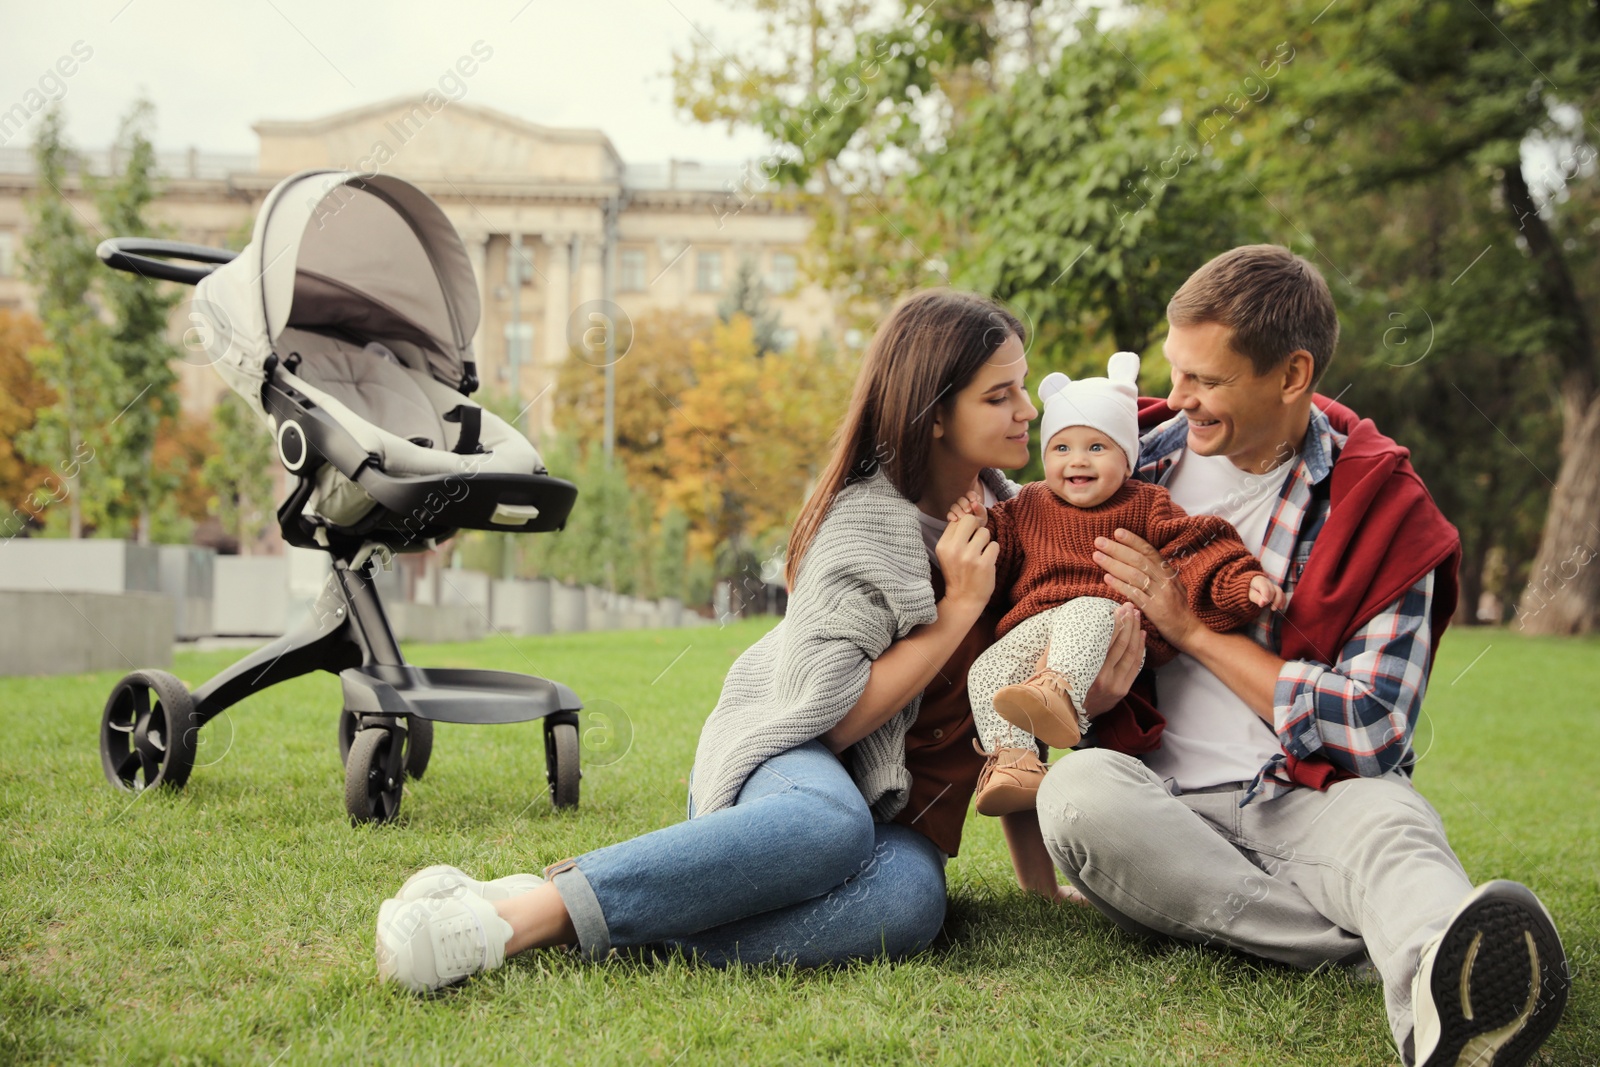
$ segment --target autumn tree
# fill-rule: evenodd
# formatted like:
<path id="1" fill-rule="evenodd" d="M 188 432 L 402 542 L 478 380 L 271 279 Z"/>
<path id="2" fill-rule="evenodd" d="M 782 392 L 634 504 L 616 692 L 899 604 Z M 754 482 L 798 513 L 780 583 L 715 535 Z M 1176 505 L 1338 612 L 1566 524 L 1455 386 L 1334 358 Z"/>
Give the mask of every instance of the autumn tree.
<path id="1" fill-rule="evenodd" d="M 231 391 L 223 395 L 213 413 L 214 452 L 204 460 L 200 479 L 210 493 L 209 508 L 229 533 L 238 539 L 240 554 L 249 554 L 265 522 L 273 513 L 271 470 L 273 451 L 270 434 L 243 400 Z"/>
<path id="2" fill-rule="evenodd" d="M 37 410 L 50 405 L 50 392 L 36 374 L 28 353 L 48 343 L 40 322 L 32 316 L 0 308 L 0 501 L 6 506 L 0 520 L 0 536 L 11 538 L 29 527 L 52 494 L 48 490 L 58 481 L 52 468 L 31 461 L 18 452 L 16 441 L 34 425 Z"/>
<path id="3" fill-rule="evenodd" d="M 29 227 L 22 254 L 22 276 L 31 285 L 49 345 L 31 350 L 36 372 L 56 400 L 38 411 L 35 422 L 20 439 L 20 451 L 31 463 L 73 472 L 67 488 L 68 537 L 82 537 L 87 524 L 103 523 L 117 492 L 115 477 L 98 453 L 108 447 L 107 431 L 116 419 L 115 399 L 123 395 L 123 382 L 109 354 L 106 333 L 90 289 L 100 268 L 94 252 L 94 243 L 64 190 L 77 162 L 66 141 L 62 110 L 55 105 L 43 115 L 33 146 L 37 191 L 26 200 Z"/>

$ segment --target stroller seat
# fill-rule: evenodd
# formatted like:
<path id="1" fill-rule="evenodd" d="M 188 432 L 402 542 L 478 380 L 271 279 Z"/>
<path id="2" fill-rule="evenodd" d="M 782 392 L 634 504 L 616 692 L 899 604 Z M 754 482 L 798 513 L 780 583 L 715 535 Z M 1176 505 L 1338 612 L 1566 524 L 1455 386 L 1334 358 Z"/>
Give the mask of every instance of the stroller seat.
<path id="1" fill-rule="evenodd" d="M 544 475 L 548 472 L 536 448 L 511 425 L 423 371 L 404 365 L 389 347 L 377 341 L 362 345 L 311 329 L 287 328 L 280 337 L 279 349 L 286 354 L 282 379 L 321 408 L 366 451 L 377 470 L 392 476 Z M 379 501 L 331 464 L 320 469 L 309 507 L 317 516 L 336 526 L 349 528 L 371 513 Z"/>

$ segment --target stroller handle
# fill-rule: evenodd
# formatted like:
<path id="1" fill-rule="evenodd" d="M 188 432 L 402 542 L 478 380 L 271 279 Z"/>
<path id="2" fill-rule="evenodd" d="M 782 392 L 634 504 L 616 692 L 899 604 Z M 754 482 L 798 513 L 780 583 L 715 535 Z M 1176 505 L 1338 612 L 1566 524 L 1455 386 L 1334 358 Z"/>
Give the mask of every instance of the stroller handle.
<path id="1" fill-rule="evenodd" d="M 207 276 L 219 265 L 232 261 L 239 254 L 230 250 L 154 238 L 112 238 L 101 242 L 96 249 L 97 256 L 109 267 L 145 277 L 194 285 Z M 210 266 L 184 266 L 169 260 L 181 260 Z"/>

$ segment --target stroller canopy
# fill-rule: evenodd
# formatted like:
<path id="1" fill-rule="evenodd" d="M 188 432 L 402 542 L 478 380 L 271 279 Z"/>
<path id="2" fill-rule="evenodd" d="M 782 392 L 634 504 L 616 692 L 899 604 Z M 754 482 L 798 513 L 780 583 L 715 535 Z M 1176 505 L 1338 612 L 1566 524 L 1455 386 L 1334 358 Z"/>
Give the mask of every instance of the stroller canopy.
<path id="1" fill-rule="evenodd" d="M 269 194 L 257 218 L 251 242 L 240 255 L 199 282 L 193 306 L 208 355 L 226 382 L 267 422 L 261 402 L 264 364 L 287 329 L 308 330 L 382 343 L 405 365 L 457 390 L 467 381 L 480 309 L 476 280 L 467 251 L 440 207 L 420 189 L 397 177 L 337 171 L 307 171 L 284 180 Z"/>

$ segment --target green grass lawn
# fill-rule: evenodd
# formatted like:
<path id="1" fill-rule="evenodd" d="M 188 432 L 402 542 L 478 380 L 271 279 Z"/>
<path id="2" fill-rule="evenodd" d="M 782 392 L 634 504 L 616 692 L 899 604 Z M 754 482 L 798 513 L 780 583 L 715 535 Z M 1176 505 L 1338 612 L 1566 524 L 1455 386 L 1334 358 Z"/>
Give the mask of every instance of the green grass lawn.
<path id="1" fill-rule="evenodd" d="M 581 807 L 557 815 L 547 801 L 539 726 L 439 727 L 427 777 L 408 786 L 399 824 L 353 830 L 344 813 L 336 731 L 340 685 L 325 673 L 287 683 L 244 703 L 207 728 L 197 768 L 183 792 L 118 793 L 102 779 L 96 742 L 101 704 L 116 675 L 0 679 L 0 887 L 0 1063 L 670 1063 L 803 1061 L 1092 1064 L 1394 1064 L 1378 984 L 1341 973 L 1307 975 L 1215 951 L 1133 941 L 1091 911 L 1047 906 L 1016 890 L 996 820 L 972 816 L 961 855 L 949 866 L 951 904 L 945 939 L 916 961 L 805 971 L 774 967 L 727 972 L 681 962 L 585 964 L 562 952 L 533 953 L 447 994 L 421 1000 L 376 982 L 372 939 L 377 906 L 416 867 L 446 861 L 487 877 L 528 870 L 680 819 L 694 742 L 729 665 L 766 627 L 754 622 L 718 629 L 568 635 L 407 650 L 416 663 L 520 670 L 566 681 L 589 702 L 611 701 L 632 722 L 632 747 L 617 761 L 585 768 Z M 1542 1063 L 1600 1064 L 1600 770 L 1600 643 L 1452 630 L 1432 677 L 1418 783 L 1442 813 L 1455 848 L 1475 881 L 1504 876 L 1530 883 L 1557 917 L 1575 976 L 1573 999 Z M 196 687 L 239 654 L 180 654 L 174 672 Z"/>

